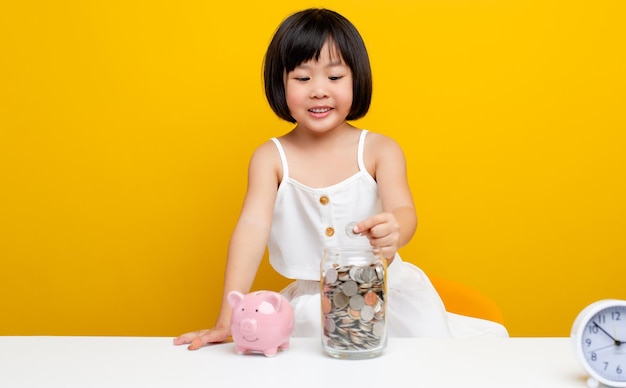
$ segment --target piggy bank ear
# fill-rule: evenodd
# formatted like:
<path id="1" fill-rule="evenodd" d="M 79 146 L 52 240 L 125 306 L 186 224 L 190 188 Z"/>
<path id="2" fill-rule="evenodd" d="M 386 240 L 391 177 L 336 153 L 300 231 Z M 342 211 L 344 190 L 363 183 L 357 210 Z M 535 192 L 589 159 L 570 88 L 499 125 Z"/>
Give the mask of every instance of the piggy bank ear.
<path id="1" fill-rule="evenodd" d="M 271 314 L 275 312 L 280 310 L 283 300 L 281 295 L 277 293 L 273 292 L 268 292 L 263 295 L 263 303 L 260 307 L 261 312 L 267 314 Z"/>
<path id="2" fill-rule="evenodd" d="M 231 307 L 235 307 L 242 299 L 243 301 L 244 296 L 241 292 L 235 291 L 230 291 L 227 296 L 227 300 Z"/>

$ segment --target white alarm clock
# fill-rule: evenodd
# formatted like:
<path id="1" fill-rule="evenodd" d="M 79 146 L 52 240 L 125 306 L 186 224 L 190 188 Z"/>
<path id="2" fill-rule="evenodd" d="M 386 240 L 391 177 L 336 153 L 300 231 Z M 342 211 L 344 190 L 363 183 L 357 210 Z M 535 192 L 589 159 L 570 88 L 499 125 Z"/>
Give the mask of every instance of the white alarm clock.
<path id="1" fill-rule="evenodd" d="M 571 333 L 576 357 L 586 371 L 590 376 L 587 381 L 588 387 L 598 387 L 600 383 L 610 387 L 626 387 L 626 300 L 605 299 L 594 302 L 583 309 L 578 315 L 573 324 Z"/>

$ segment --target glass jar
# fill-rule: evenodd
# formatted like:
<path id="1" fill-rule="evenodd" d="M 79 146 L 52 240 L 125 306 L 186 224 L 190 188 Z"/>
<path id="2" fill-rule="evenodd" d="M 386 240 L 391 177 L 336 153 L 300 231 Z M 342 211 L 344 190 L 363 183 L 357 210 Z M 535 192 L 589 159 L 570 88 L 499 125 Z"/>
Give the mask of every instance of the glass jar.
<path id="1" fill-rule="evenodd" d="M 379 254 L 378 249 L 358 247 L 326 248 L 321 264 L 320 272 L 322 335 L 323 350 L 331 357 L 346 359 L 359 359 L 375 357 L 381 355 L 387 345 L 386 303 L 386 260 Z"/>

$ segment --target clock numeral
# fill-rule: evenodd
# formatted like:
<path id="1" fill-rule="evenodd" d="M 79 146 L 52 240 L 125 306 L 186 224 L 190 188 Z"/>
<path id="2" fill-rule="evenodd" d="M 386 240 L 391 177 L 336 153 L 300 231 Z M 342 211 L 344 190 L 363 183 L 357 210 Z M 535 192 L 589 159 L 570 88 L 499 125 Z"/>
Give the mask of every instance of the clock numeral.
<path id="1" fill-rule="evenodd" d="M 621 365 L 618 365 L 615 370 L 615 372 L 616 374 L 621 375 L 623 372 Z M 606 362 L 606 361 L 602 363 L 604 365 L 603 370 L 608 370 L 609 364 L 609 362 Z M 596 353 L 592 353 L 591 360 L 596 362 L 597 358 L 595 354 Z"/>
<path id="2" fill-rule="evenodd" d="M 621 315 L 620 311 L 615 311 L 611 312 L 612 321 L 620 321 L 621 319 Z"/>
<path id="3" fill-rule="evenodd" d="M 606 323 L 606 318 L 605 314 L 599 314 L 596 319 L 598 324 L 601 324 Z"/>
<path id="4" fill-rule="evenodd" d="M 588 346 L 586 347 L 590 347 L 592 344 L 592 340 L 588 338 L 586 339 L 585 340 L 585 344 Z"/>
<path id="5" fill-rule="evenodd" d="M 598 326 L 594 325 L 590 325 L 588 329 L 589 329 L 589 334 L 596 334 L 600 331 L 599 330 Z"/>
<path id="6" fill-rule="evenodd" d="M 597 354 L 594 352 L 592 352 L 590 357 L 593 362 L 594 360 L 594 363 L 597 359 Z M 606 369 L 606 364 L 605 367 Z"/>

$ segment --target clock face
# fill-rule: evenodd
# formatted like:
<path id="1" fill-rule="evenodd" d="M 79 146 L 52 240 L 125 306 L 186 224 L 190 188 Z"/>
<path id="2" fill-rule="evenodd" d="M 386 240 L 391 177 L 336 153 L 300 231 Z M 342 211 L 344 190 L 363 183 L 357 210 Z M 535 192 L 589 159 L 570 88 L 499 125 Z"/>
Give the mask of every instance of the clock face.
<path id="1" fill-rule="evenodd" d="M 607 380 L 615 382 L 626 383 L 626 305 L 614 305 L 601 310 L 594 315 L 586 322 L 580 337 L 581 345 L 583 356 L 590 368 L 600 377 Z"/>

